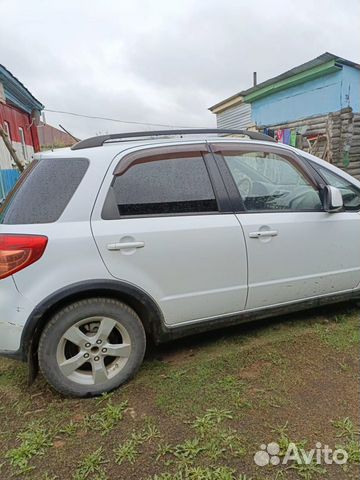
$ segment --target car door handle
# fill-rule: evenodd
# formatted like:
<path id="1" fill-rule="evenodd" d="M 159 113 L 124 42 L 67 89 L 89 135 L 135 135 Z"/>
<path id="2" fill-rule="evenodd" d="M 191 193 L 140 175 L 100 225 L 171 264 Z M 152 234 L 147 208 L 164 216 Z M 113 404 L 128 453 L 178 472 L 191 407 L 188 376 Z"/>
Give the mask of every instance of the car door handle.
<path id="1" fill-rule="evenodd" d="M 263 230 L 265 231 L 261 231 L 253 232 L 249 233 L 249 237 L 252 238 L 258 238 L 269 237 L 273 237 L 278 235 L 278 232 L 275 230 Z"/>
<path id="2" fill-rule="evenodd" d="M 121 242 L 111 243 L 107 245 L 107 249 L 113 251 L 125 249 L 143 248 L 146 244 L 142 241 L 138 241 L 136 242 Z"/>

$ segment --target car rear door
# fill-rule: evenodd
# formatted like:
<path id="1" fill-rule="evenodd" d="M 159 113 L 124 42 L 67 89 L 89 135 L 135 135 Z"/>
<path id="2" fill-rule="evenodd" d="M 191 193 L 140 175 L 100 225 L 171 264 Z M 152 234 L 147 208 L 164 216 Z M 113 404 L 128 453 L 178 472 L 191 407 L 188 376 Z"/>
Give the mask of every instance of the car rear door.
<path id="1" fill-rule="evenodd" d="M 358 286 L 360 274 L 360 251 L 356 239 L 360 238 L 360 218 L 358 214 L 348 215 L 344 212 L 328 213 L 323 210 L 321 190 L 316 180 L 316 174 L 293 153 L 280 147 L 250 144 L 233 145 L 219 143 L 212 147 L 229 189 L 233 192 L 233 197 L 237 217 L 244 231 L 247 246 L 249 270 L 249 292 L 246 309 L 252 309 L 277 305 L 350 290 Z"/>
<path id="2" fill-rule="evenodd" d="M 115 169 L 107 174 L 91 219 L 94 237 L 103 260 L 111 275 L 141 288 L 157 302 L 164 315 L 167 324 L 172 325 L 238 312 L 244 309 L 247 295 L 247 263 L 245 242 L 243 232 L 235 215 L 231 210 L 227 193 L 214 160 L 205 144 L 157 148 L 134 152 L 115 162 Z"/>

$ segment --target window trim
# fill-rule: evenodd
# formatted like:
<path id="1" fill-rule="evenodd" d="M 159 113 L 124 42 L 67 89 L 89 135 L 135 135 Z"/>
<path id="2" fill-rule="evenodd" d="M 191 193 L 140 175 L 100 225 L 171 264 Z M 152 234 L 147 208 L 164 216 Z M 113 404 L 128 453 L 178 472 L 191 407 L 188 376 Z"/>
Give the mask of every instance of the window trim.
<path id="1" fill-rule="evenodd" d="M 135 151 L 128 154 L 120 159 L 113 171 L 113 176 L 104 200 L 101 212 L 101 220 L 116 220 L 145 218 L 176 217 L 225 214 L 234 213 L 229 196 L 214 158 L 210 151 L 207 143 L 176 145 L 159 146 Z M 111 192 L 111 188 L 116 180 L 116 177 L 122 175 L 134 165 L 144 163 L 148 161 L 157 161 L 163 159 L 169 159 L 169 157 L 174 159 L 181 158 L 191 158 L 198 157 L 203 159 L 208 176 L 214 195 L 218 207 L 218 211 L 164 213 L 129 215 L 119 215 L 116 219 L 111 213 L 113 206 L 108 203 Z"/>
<path id="2" fill-rule="evenodd" d="M 251 152 L 272 153 L 281 156 L 290 162 L 295 168 L 301 172 L 314 188 L 318 191 L 322 205 L 323 205 L 323 190 L 324 186 L 321 181 L 322 177 L 300 157 L 292 152 L 275 145 L 265 145 L 250 143 L 222 142 L 212 142 L 209 146 L 219 166 L 225 185 L 228 190 L 234 213 L 250 214 L 267 213 L 320 213 L 324 210 L 292 210 L 288 209 L 280 210 L 246 210 L 244 202 L 238 189 L 222 152 Z"/>

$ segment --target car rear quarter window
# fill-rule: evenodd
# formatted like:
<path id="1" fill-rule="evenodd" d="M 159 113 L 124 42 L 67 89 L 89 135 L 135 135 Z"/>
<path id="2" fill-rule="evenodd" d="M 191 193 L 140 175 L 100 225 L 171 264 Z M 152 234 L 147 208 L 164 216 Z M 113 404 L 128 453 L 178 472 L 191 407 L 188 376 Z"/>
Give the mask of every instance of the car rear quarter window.
<path id="1" fill-rule="evenodd" d="M 52 158 L 54 159 L 35 160 L 22 175 L 5 202 L 0 212 L 0 223 L 5 224 L 27 224 L 50 223 L 57 221 L 65 209 L 84 176 L 89 164 L 88 160 L 83 158 Z"/>
<path id="2" fill-rule="evenodd" d="M 105 203 L 102 215 L 103 219 L 114 219 L 127 216 L 165 215 L 214 212 L 218 212 L 218 206 L 206 166 L 202 156 L 189 157 L 181 158 L 181 153 L 178 158 L 145 160 L 141 163 L 133 165 L 122 174 L 114 177 L 112 184 Z"/>

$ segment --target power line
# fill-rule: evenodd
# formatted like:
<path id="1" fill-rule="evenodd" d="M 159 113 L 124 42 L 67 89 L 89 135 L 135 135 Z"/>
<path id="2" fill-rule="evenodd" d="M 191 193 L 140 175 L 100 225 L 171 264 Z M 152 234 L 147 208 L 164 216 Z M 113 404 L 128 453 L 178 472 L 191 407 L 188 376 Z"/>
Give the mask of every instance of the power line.
<path id="1" fill-rule="evenodd" d="M 72 112 L 54 110 L 50 109 L 45 109 L 43 110 L 47 112 L 56 113 L 70 115 L 77 117 L 81 117 L 85 118 L 101 120 L 110 121 L 119 123 L 139 125 L 163 127 L 174 128 L 191 128 L 187 126 L 172 125 L 166 124 L 149 123 L 133 121 L 129 121 L 111 118 L 81 114 Z"/>

